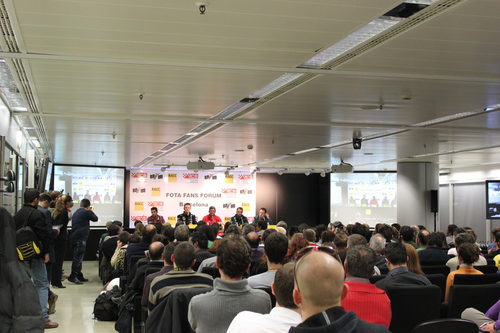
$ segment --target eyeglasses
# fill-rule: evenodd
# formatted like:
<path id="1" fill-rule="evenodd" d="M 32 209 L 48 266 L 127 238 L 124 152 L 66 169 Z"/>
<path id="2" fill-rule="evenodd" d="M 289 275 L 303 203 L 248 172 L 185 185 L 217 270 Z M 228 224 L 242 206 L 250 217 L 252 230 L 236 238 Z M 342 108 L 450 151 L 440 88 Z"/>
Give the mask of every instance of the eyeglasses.
<path id="1" fill-rule="evenodd" d="M 300 250 L 297 255 L 297 259 L 295 263 L 294 270 L 294 276 L 295 284 L 300 291 L 298 284 L 297 277 L 297 271 L 299 264 L 304 257 L 314 251 L 320 251 L 328 254 L 340 262 L 341 262 L 341 260 L 335 248 L 328 246 L 309 246 Z"/>

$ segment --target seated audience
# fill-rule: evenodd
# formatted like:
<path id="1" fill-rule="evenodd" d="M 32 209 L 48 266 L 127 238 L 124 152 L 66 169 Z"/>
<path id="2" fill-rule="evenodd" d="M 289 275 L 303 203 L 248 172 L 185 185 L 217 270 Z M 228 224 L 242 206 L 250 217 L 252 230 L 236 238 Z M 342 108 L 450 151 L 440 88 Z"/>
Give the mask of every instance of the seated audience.
<path id="1" fill-rule="evenodd" d="M 288 261 L 292 261 L 296 260 L 297 256 L 301 249 L 306 248 L 309 244 L 309 243 L 302 233 L 295 233 L 292 237 L 290 241 L 289 248 L 287 253 L 287 257 L 286 257 Z"/>
<path id="2" fill-rule="evenodd" d="M 333 231 L 329 230 L 326 230 L 321 233 L 321 240 L 320 238 L 321 244 L 328 243 L 329 243 L 334 244 L 335 234 Z"/>
<path id="3" fill-rule="evenodd" d="M 389 243 L 385 250 L 386 258 L 386 262 L 389 269 L 389 272 L 385 278 L 376 282 L 377 287 L 384 290 L 392 286 L 409 285 L 430 285 L 431 283 L 426 277 L 409 271 L 407 266 L 408 256 L 405 246 L 401 243 Z"/>
<path id="4" fill-rule="evenodd" d="M 301 321 L 300 311 L 293 301 L 294 275 L 294 263 L 288 263 L 279 268 L 274 277 L 274 281 L 272 284 L 272 292 L 276 299 L 276 305 L 269 314 L 264 314 L 247 311 L 240 312 L 231 323 L 227 331 L 229 333 L 242 333 L 251 331 L 253 333 L 287 333 L 291 327 L 298 325 Z"/>
<path id="5" fill-rule="evenodd" d="M 402 241 L 403 242 L 412 246 L 416 249 L 418 247 L 415 241 L 416 232 L 414 228 L 409 226 L 402 226 L 399 233 Z"/>
<path id="6" fill-rule="evenodd" d="M 151 224 L 144 227 L 141 241 L 137 243 L 130 243 L 126 251 L 126 256 L 125 260 L 126 266 L 126 272 L 129 272 L 131 268 L 130 263 L 131 257 L 135 255 L 144 255 L 145 251 L 147 251 L 151 243 L 154 236 L 157 232 L 157 228 Z"/>
<path id="7" fill-rule="evenodd" d="M 467 243 L 462 243 L 458 248 L 458 261 L 460 268 L 448 274 L 446 285 L 445 301 L 448 301 L 451 286 L 454 284 L 454 278 L 456 274 L 461 274 L 482 275 L 483 273 L 472 266 L 479 258 L 479 254 L 480 252 L 478 248 L 475 244 Z"/>
<path id="8" fill-rule="evenodd" d="M 177 242 L 180 242 L 189 241 L 190 231 L 189 233 L 189 228 L 184 224 L 180 224 L 176 226 L 174 232 L 174 237 Z"/>
<path id="9" fill-rule="evenodd" d="M 291 327 L 289 333 L 326 332 L 336 332 L 366 333 L 390 332 L 383 326 L 370 323 L 363 321 L 353 312 L 346 312 L 341 306 L 341 299 L 346 296 L 347 289 L 344 285 L 344 270 L 341 264 L 329 254 L 321 251 L 310 251 L 297 262 L 295 266 L 295 284 L 293 294 L 295 303 L 301 311 L 302 323 L 295 327 Z"/>
<path id="10" fill-rule="evenodd" d="M 403 243 L 406 249 L 408 257 L 407 263 L 407 267 L 410 272 L 421 275 L 425 275 L 421 267 L 417 251 L 416 250 L 412 245 L 407 243 Z"/>
<path id="11" fill-rule="evenodd" d="M 243 238 L 235 236 L 224 237 L 217 251 L 217 264 L 221 277 L 214 280 L 214 288 L 211 292 L 193 297 L 189 305 L 188 316 L 189 322 L 193 330 L 199 333 L 203 333 L 226 332 L 231 322 L 238 313 L 245 310 L 264 314 L 271 310 L 271 303 L 269 295 L 264 291 L 250 288 L 247 280 L 243 278 L 244 273 L 249 269 L 250 263 L 250 248 L 247 242 Z"/>
<path id="12" fill-rule="evenodd" d="M 335 247 L 342 262 L 344 262 L 346 254 L 348 236 L 347 233 L 343 232 L 344 231 L 340 231 L 336 233 L 334 241 Z"/>
<path id="13" fill-rule="evenodd" d="M 497 333 L 500 326 L 500 299 L 485 313 L 483 313 L 478 310 L 474 308 L 468 308 L 463 311 L 461 315 L 462 319 L 473 321 L 481 330 L 482 332 Z"/>
<path id="14" fill-rule="evenodd" d="M 491 247 L 488 251 L 488 258 L 494 258 L 495 256 L 500 254 L 500 231 L 496 231 L 494 235 L 494 241 Z"/>
<path id="15" fill-rule="evenodd" d="M 363 235 L 357 234 L 353 234 L 349 236 L 348 235 L 347 244 L 347 248 L 350 248 L 359 245 L 367 245 L 367 241 L 365 237 Z"/>
<path id="16" fill-rule="evenodd" d="M 149 294 L 148 307 L 150 311 L 165 297 L 173 290 L 179 288 L 211 287 L 213 284 L 213 278 L 206 274 L 195 272 L 192 268 L 195 261 L 195 250 L 193 245 L 188 242 L 180 242 L 175 248 L 171 260 L 173 263 L 174 268 L 165 274 L 158 276 L 152 280 Z"/>
<path id="17" fill-rule="evenodd" d="M 111 265 L 114 270 L 119 271 L 123 274 L 124 270 L 125 262 L 125 256 L 128 245 L 131 235 L 126 231 L 122 231 L 118 236 L 117 246 L 113 255 L 111 259 Z"/>
<path id="18" fill-rule="evenodd" d="M 140 237 L 142 237 L 142 233 L 144 230 L 144 225 L 141 220 L 136 220 L 134 223 L 134 229 L 135 227 L 134 234 Z"/>
<path id="19" fill-rule="evenodd" d="M 151 284 L 154 278 L 165 274 L 171 271 L 173 268 L 172 256 L 174 252 L 175 246 L 179 243 L 175 242 L 170 242 L 165 246 L 163 251 L 162 258 L 164 265 L 160 271 L 150 274 L 145 277 L 144 284 L 142 300 L 141 302 L 142 306 L 147 307 L 148 305 L 149 296 Z"/>
<path id="20" fill-rule="evenodd" d="M 466 243 L 475 244 L 475 241 L 474 236 L 469 233 L 461 233 L 456 235 L 454 239 L 454 243 L 456 246 L 455 250 L 461 245 Z M 456 256 L 447 261 L 446 264 L 450 269 L 450 273 L 458 269 L 459 266 L 458 257 Z M 484 257 L 480 255 L 477 261 L 473 263 L 473 266 L 476 266 L 487 265 L 487 261 Z"/>
<path id="21" fill-rule="evenodd" d="M 191 238 L 191 242 L 195 248 L 195 265 L 193 266 L 193 270 L 197 270 L 198 268 L 204 260 L 215 256 L 214 254 L 208 251 L 208 238 L 206 233 L 209 229 L 207 225 L 203 226 L 199 226 L 196 231 L 192 234 Z"/>
<path id="22" fill-rule="evenodd" d="M 288 240 L 286 236 L 277 232 L 275 232 L 267 237 L 265 241 L 265 245 L 264 249 L 267 262 L 267 271 L 263 273 L 252 276 L 248 278 L 248 283 L 251 288 L 258 288 L 260 289 L 271 288 L 276 272 L 282 265 L 288 250 Z"/>
<path id="23" fill-rule="evenodd" d="M 318 244 L 316 242 L 316 233 L 314 229 L 310 228 L 306 229 L 303 232 L 304 237 L 305 237 L 309 244 L 308 246 L 318 246 Z"/>
<path id="24" fill-rule="evenodd" d="M 287 234 L 287 232 L 285 228 L 281 227 L 279 227 L 279 226 L 275 228 L 276 231 L 286 236 Z"/>
<path id="25" fill-rule="evenodd" d="M 390 301 L 384 290 L 379 289 L 374 285 L 370 283 L 369 279 L 374 273 L 374 264 L 376 261 L 376 252 L 364 245 L 358 245 L 348 249 L 344 266 L 346 274 L 345 283 L 348 291 L 346 297 L 342 299 L 341 305 L 347 311 L 352 311 L 362 320 L 376 324 L 381 324 L 388 328 L 390 324 L 392 314 Z"/>
<path id="26" fill-rule="evenodd" d="M 429 235 L 426 249 L 422 250 L 418 252 L 419 258 L 421 263 L 434 262 L 442 262 L 444 265 L 448 261 L 449 257 L 447 253 L 448 249 L 443 247 L 445 243 L 445 237 L 443 233 L 439 232 L 433 232 Z"/>
<path id="27" fill-rule="evenodd" d="M 418 252 L 427 248 L 428 237 L 430 233 L 428 230 L 424 229 L 423 228 L 417 235 L 417 252 Z"/>
<path id="28" fill-rule="evenodd" d="M 156 241 L 151 243 L 147 252 L 147 262 L 144 264 L 136 268 L 134 276 L 131 281 L 128 288 L 130 290 L 134 290 L 139 291 L 142 293 L 144 285 L 145 275 L 146 270 L 151 267 L 160 267 L 163 265 L 163 261 L 161 260 L 164 249 L 163 243 Z"/>
<path id="29" fill-rule="evenodd" d="M 256 226 L 256 230 L 257 234 L 261 237 L 264 232 L 267 228 L 268 226 L 268 222 L 264 220 L 258 220 Z"/>
<path id="30" fill-rule="evenodd" d="M 259 250 L 260 239 L 257 233 L 253 231 L 248 233 L 245 237 L 246 240 L 250 246 L 250 260 L 251 264 L 250 269 L 250 275 L 254 274 L 257 269 L 259 265 L 260 258 L 264 255 L 264 250 L 263 252 L 260 248 Z"/>
<path id="31" fill-rule="evenodd" d="M 117 246 L 118 238 L 119 233 L 123 230 L 122 227 L 121 227 L 114 223 L 112 223 L 108 228 L 108 233 L 109 237 L 103 242 L 101 246 L 101 250 L 105 258 L 109 261 L 111 261 L 111 259 L 114 253 Z"/>
<path id="32" fill-rule="evenodd" d="M 453 237 L 456 233 L 456 231 L 458 228 L 458 226 L 454 224 L 449 224 L 447 227 L 446 240 L 446 244 L 453 244 Z"/>
<path id="33" fill-rule="evenodd" d="M 375 265 L 379 270 L 384 275 L 388 273 L 388 268 L 386 263 L 384 254 L 385 250 L 386 242 L 385 237 L 384 237 L 380 234 L 374 234 L 370 239 L 369 243 L 369 247 L 375 251 L 376 255 L 376 260 Z"/>

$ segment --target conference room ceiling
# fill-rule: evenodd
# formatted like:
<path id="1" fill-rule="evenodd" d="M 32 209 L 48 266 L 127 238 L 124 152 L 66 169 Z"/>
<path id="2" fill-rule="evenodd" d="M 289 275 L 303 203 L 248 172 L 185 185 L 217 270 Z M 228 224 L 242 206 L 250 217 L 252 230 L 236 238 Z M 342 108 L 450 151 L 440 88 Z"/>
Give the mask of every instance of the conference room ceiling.
<path id="1" fill-rule="evenodd" d="M 211 0 L 204 15 L 200 15 L 194 0 L 104 1 L 4 0 L 21 52 L 20 57 L 30 73 L 32 87 L 57 163 L 133 166 L 231 105 L 250 95 L 283 74 L 302 71 L 296 68 L 319 51 L 328 47 L 398 5 L 401 1 L 379 0 L 336 1 L 332 0 L 259 0 L 248 2 L 229 0 Z M 486 107 L 500 104 L 500 0 L 464 0 L 436 16 L 330 70 L 310 71 L 312 75 L 322 74 L 232 120 L 223 121 L 223 126 L 163 156 L 146 166 L 165 164 L 182 165 L 201 156 L 219 165 L 228 166 L 322 170 L 343 160 L 354 165 L 356 170 L 394 170 L 398 161 L 439 161 L 440 168 L 500 164 L 500 111 L 480 112 Z M 361 150 L 353 150 L 351 142 L 353 135 L 365 137 Z M 291 153 L 327 145 L 333 147 L 297 155 Z M 467 112 L 475 112 L 468 118 L 453 117 Z"/>

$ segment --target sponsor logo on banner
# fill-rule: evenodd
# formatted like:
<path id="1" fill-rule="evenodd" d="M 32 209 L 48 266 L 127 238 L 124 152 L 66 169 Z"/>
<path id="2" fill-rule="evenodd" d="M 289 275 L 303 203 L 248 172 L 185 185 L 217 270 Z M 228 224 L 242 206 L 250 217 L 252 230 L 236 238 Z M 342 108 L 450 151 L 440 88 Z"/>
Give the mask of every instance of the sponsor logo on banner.
<path id="1" fill-rule="evenodd" d="M 236 204 L 232 203 L 224 203 L 223 206 L 224 209 L 227 209 L 236 208 Z"/>
<path id="2" fill-rule="evenodd" d="M 234 175 L 230 174 L 229 175 L 225 175 L 225 183 L 229 183 L 230 184 L 234 183 Z"/>
<path id="3" fill-rule="evenodd" d="M 182 177 L 184 182 L 191 183 L 198 183 L 199 175 L 196 173 L 183 173 Z"/>
<path id="4" fill-rule="evenodd" d="M 147 217 L 143 215 L 141 216 L 131 216 L 130 219 L 131 222 L 135 222 L 136 220 L 143 221 L 147 221 Z"/>
<path id="5" fill-rule="evenodd" d="M 249 211 L 250 209 L 250 203 L 245 202 L 247 203 L 242 203 L 241 206 L 242 207 L 244 212 Z"/>
<path id="6" fill-rule="evenodd" d="M 235 188 L 224 188 L 226 189 L 222 189 L 222 193 L 225 194 L 235 194 L 237 193 L 237 189 Z"/>
<path id="7" fill-rule="evenodd" d="M 148 174 L 146 173 L 138 173 L 132 172 L 131 175 L 132 178 L 147 178 Z"/>
<path id="8" fill-rule="evenodd" d="M 254 177 L 254 175 L 250 174 L 240 174 L 239 176 L 238 174 L 238 179 L 241 180 L 252 180 Z"/>
<path id="9" fill-rule="evenodd" d="M 144 202 L 142 201 L 135 201 L 134 206 L 134 210 L 137 211 L 143 211 L 144 209 Z"/>
<path id="10" fill-rule="evenodd" d="M 231 218 L 232 217 L 224 217 L 224 223 L 230 222 Z"/>
<path id="11" fill-rule="evenodd" d="M 160 196 L 160 187 L 153 187 L 152 190 L 152 196 Z"/>
<path id="12" fill-rule="evenodd" d="M 164 206 L 164 202 L 162 201 L 148 201 L 147 204 L 148 207 L 162 207 Z"/>
<path id="13" fill-rule="evenodd" d="M 217 180 L 217 175 L 212 174 L 208 174 L 204 176 L 204 179 L 207 180 Z"/>
<path id="14" fill-rule="evenodd" d="M 240 192 L 240 194 L 246 195 L 247 194 L 252 194 L 253 192 L 253 190 L 247 189 L 241 189 Z"/>
<path id="15" fill-rule="evenodd" d="M 177 181 L 177 174 L 173 173 L 169 173 L 168 176 L 168 182 L 171 183 L 176 183 Z"/>
<path id="16" fill-rule="evenodd" d="M 150 174 L 150 179 L 163 179 L 163 174 L 155 173 L 154 174 Z"/>
<path id="17" fill-rule="evenodd" d="M 172 225 L 175 225 L 177 221 L 177 220 L 176 216 L 168 216 L 167 222 Z"/>

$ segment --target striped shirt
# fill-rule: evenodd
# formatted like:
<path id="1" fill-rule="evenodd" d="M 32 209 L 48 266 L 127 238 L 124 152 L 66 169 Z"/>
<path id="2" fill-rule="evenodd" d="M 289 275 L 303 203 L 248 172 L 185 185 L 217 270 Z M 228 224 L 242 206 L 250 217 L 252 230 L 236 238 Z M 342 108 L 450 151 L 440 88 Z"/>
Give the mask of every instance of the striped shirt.
<path id="1" fill-rule="evenodd" d="M 210 275 L 196 272 L 190 268 L 186 270 L 173 270 L 160 276 L 154 278 L 151 284 L 149 295 L 148 306 L 149 312 L 165 297 L 173 290 L 179 288 L 213 287 L 213 279 Z"/>

